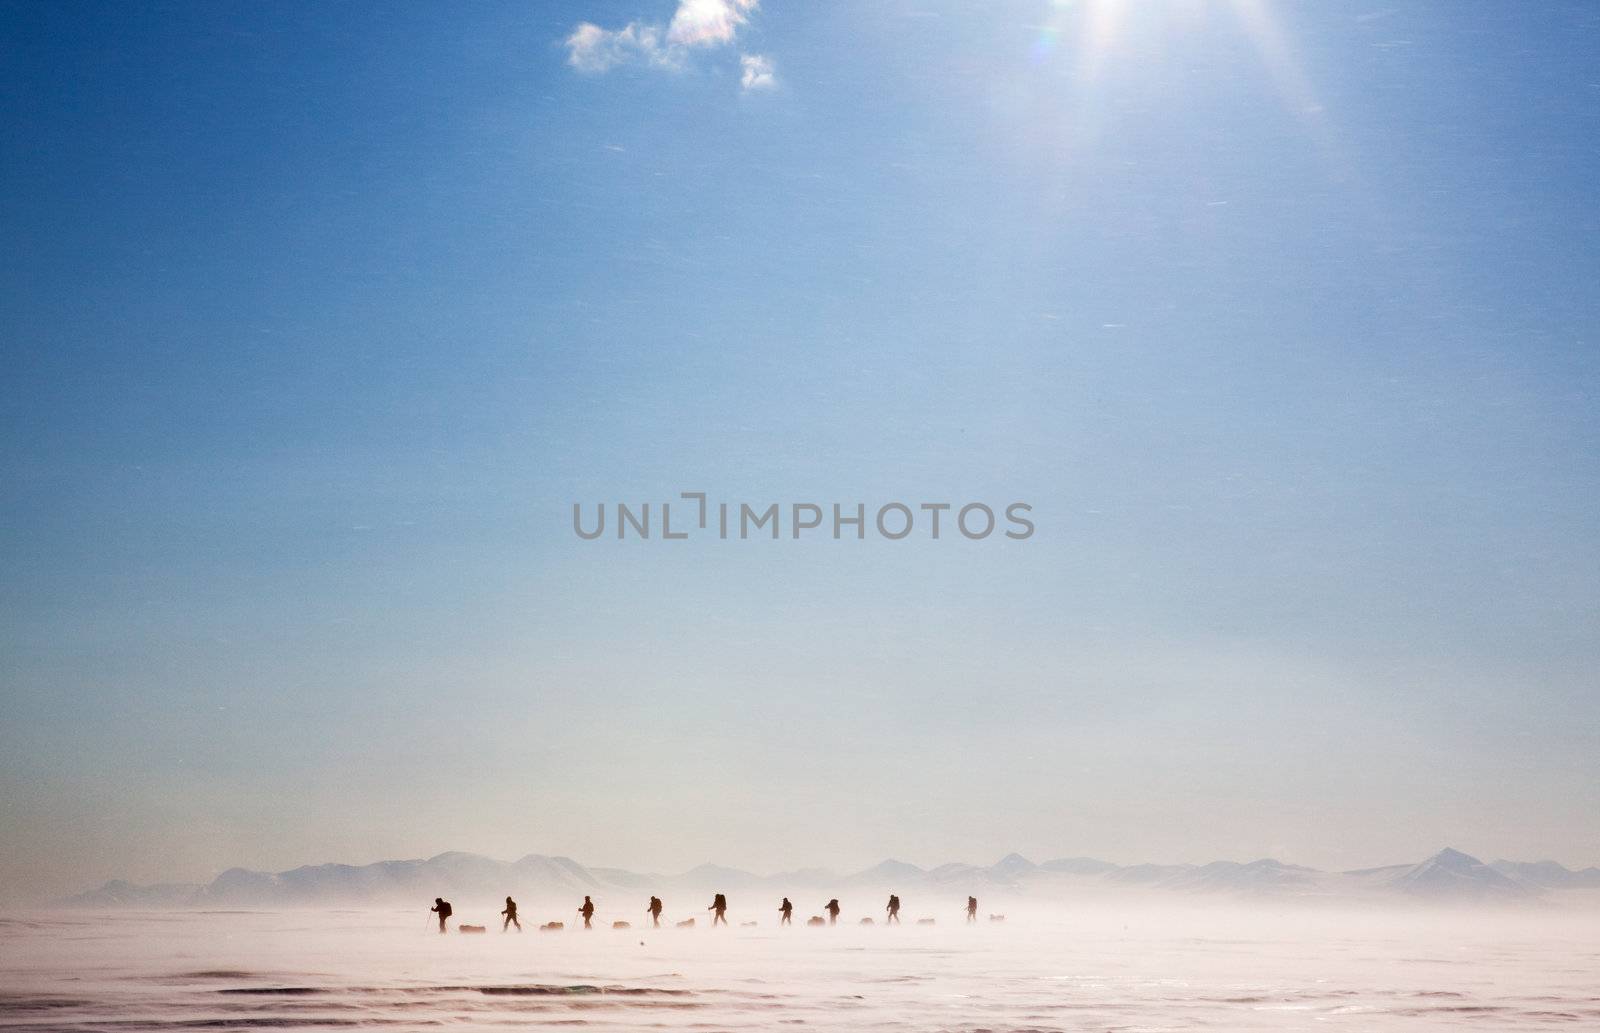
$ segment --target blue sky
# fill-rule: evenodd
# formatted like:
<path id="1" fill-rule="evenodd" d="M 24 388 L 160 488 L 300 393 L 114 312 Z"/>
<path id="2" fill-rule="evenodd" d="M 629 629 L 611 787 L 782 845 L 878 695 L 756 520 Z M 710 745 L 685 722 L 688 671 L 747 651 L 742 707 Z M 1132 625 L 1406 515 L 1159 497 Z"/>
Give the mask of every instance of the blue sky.
<path id="1" fill-rule="evenodd" d="M 1448 842 L 1474 852 L 1600 863 L 1600 516 L 1595 183 L 1600 177 L 1600 18 L 1585 4 L 996 3 L 741 4 L 0 5 L 0 229 L 0 478 L 0 876 L 11 895 L 57 892 L 110 876 L 203 878 L 233 863 L 266 867 L 467 849 L 666 869 L 710 859 L 756 868 L 1082 853 L 1123 861 L 1262 857 L 1347 866 L 1415 858 Z M 572 502 L 667 500 L 688 489 L 750 502 L 1029 501 L 1039 530 L 1028 542 L 580 542 L 569 530 Z"/>

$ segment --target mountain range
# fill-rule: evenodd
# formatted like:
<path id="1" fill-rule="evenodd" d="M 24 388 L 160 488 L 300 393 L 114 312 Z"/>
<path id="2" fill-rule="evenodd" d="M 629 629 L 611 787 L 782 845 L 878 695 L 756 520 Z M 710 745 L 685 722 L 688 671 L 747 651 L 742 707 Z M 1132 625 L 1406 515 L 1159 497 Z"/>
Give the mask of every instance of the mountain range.
<path id="1" fill-rule="evenodd" d="M 94 908 L 170 908 L 359 906 L 427 900 L 436 895 L 488 899 L 509 894 L 534 900 L 588 894 L 798 892 L 844 893 L 872 889 L 928 895 L 1062 897 L 1086 891 L 1152 890 L 1176 893 L 1314 899 L 1395 897 L 1444 902 L 1527 902 L 1567 890 L 1600 889 L 1600 867 L 1572 870 L 1552 861 L 1486 863 L 1448 847 L 1421 862 L 1333 873 L 1265 858 L 1250 862 L 1122 866 L 1081 856 L 1036 863 L 1014 853 L 989 866 L 954 863 L 927 869 L 891 859 L 853 875 L 812 868 L 766 876 L 709 864 L 670 876 L 583 865 L 569 858 L 531 854 L 511 863 L 460 851 L 422 859 L 383 861 L 365 865 L 322 864 L 273 873 L 233 867 L 206 884 L 138 885 L 118 880 L 58 902 L 60 906 Z"/>

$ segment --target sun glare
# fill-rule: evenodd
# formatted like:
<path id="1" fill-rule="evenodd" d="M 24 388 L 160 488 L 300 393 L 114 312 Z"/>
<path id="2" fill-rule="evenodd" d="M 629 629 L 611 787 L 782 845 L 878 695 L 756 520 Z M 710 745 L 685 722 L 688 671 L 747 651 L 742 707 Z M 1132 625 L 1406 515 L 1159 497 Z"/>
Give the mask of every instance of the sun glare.
<path id="1" fill-rule="evenodd" d="M 1158 34 L 1160 43 L 1182 47 L 1185 35 L 1211 10 L 1224 9 L 1242 26 L 1263 66 L 1268 70 L 1285 107 L 1306 119 L 1322 112 L 1309 78 L 1297 59 L 1270 0 L 1173 0 L 1166 2 L 1131 0 L 1053 0 L 1029 51 L 1034 65 L 1045 65 L 1057 59 L 1063 37 L 1079 41 L 1070 55 L 1073 79 L 1081 89 L 1097 82 L 1118 50 L 1131 43 L 1131 33 Z"/>

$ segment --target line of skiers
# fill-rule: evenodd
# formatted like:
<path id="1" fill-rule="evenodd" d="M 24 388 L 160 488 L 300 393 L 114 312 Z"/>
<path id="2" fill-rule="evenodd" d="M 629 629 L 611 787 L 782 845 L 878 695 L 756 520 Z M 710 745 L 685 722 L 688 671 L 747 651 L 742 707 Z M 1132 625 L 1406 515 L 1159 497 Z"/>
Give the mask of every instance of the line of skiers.
<path id="1" fill-rule="evenodd" d="M 518 916 L 516 903 L 509 895 L 505 900 L 505 907 L 500 914 L 503 918 L 502 933 L 514 926 L 519 933 L 522 929 Z M 713 912 L 712 925 L 727 925 L 726 913 L 728 906 L 726 895 L 717 893 L 707 910 Z M 436 915 L 440 934 L 447 932 L 446 923 L 453 913 L 452 905 L 441 898 L 435 898 L 434 906 L 429 911 Z M 901 901 L 897 895 L 891 894 L 887 902 L 885 924 L 900 924 Z M 596 907 L 590 895 L 585 895 L 583 903 L 576 911 L 583 919 L 584 928 L 591 928 Z M 664 905 L 659 897 L 652 895 L 646 909 L 651 918 L 653 927 L 659 928 Z M 780 925 L 792 925 L 793 906 L 789 898 L 784 897 L 778 909 Z M 841 912 L 839 898 L 831 898 L 824 907 L 828 915 L 828 925 L 835 925 Z M 969 924 L 976 922 L 978 903 L 976 897 L 968 896 L 966 907 L 966 920 Z"/>

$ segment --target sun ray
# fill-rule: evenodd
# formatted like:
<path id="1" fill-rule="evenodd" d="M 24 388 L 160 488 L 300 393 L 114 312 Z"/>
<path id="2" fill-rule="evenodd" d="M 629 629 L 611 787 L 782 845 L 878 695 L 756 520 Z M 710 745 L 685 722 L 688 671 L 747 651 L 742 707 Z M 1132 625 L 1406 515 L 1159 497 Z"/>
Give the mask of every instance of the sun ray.
<path id="1" fill-rule="evenodd" d="M 1323 111 L 1310 80 L 1297 60 L 1275 14 L 1266 0 L 1231 0 L 1232 7 L 1275 82 L 1286 107 L 1310 121 L 1316 121 Z"/>

